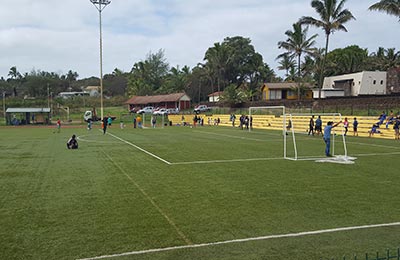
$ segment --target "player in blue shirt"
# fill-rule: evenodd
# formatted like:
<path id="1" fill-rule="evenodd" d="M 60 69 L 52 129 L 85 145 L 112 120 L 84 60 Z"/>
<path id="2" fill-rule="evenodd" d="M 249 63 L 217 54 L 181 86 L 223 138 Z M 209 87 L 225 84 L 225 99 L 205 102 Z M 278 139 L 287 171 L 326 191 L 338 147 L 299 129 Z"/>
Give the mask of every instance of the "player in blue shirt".
<path id="1" fill-rule="evenodd" d="M 330 153 L 330 148 L 331 132 L 332 128 L 333 128 L 339 125 L 341 122 L 334 123 L 331 121 L 329 121 L 324 129 L 324 133 L 323 138 L 326 144 L 325 153 L 327 157 L 331 157 L 332 155 Z"/>

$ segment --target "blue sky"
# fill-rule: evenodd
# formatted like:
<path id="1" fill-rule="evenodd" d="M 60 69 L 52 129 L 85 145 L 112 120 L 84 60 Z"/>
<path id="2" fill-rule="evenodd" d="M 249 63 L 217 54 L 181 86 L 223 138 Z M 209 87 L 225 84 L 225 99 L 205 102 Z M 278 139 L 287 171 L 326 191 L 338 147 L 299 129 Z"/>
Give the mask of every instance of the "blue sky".
<path id="1" fill-rule="evenodd" d="M 284 33 L 303 15 L 317 17 L 308 0 L 185 0 L 114 0 L 103 10 L 103 73 L 110 73 L 116 68 L 129 72 L 134 63 L 144 59 L 148 53 L 164 49 L 166 57 L 171 66 L 194 66 L 203 59 L 205 51 L 216 42 L 222 42 L 225 37 L 241 36 L 250 38 L 255 48 L 263 57 L 265 62 L 280 75 L 284 73 L 277 70 L 276 56 L 280 54 L 277 43 L 286 39 Z M 46 0 L 2 0 L 2 7 L 0 11 L 0 76 L 6 78 L 10 67 L 15 66 L 22 74 L 33 69 L 65 74 L 70 70 L 77 71 L 81 78 L 99 75 L 99 35 L 98 12 L 89 0 L 66 0 L 62 1 Z M 367 11 L 368 7 L 379 0 L 348 0 L 346 4 L 357 20 L 349 22 L 346 26 L 349 32 L 338 32 L 331 36 L 330 50 L 356 44 L 373 52 L 379 47 L 400 49 L 400 24 L 396 17 L 377 12 Z M 318 33 L 317 47 L 323 47 L 325 39 L 322 30 L 310 28 L 309 35 Z"/>

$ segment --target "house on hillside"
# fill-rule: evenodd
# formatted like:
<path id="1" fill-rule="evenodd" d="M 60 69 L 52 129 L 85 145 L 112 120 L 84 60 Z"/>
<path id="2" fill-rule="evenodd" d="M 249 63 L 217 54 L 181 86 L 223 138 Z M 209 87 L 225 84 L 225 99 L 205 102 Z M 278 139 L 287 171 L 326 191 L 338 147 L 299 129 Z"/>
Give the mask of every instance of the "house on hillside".
<path id="1" fill-rule="evenodd" d="M 83 89 L 85 90 L 83 91 L 88 92 L 91 97 L 96 97 L 100 96 L 100 86 L 87 86 L 87 87 Z"/>
<path id="2" fill-rule="evenodd" d="M 261 88 L 262 96 L 262 100 L 266 101 L 271 100 L 294 100 L 298 99 L 297 91 L 298 83 L 292 82 L 283 82 L 281 83 L 264 83 L 262 87 Z M 305 85 L 306 91 L 307 92 L 303 95 L 302 99 L 312 99 L 312 93 L 313 93 L 310 85 Z"/>
<path id="3" fill-rule="evenodd" d="M 223 91 L 218 91 L 213 93 L 212 93 L 208 95 L 209 101 L 210 102 L 219 102 L 220 98 L 223 94 Z"/>
<path id="4" fill-rule="evenodd" d="M 191 107 L 191 100 L 189 96 L 185 93 L 175 93 L 171 94 L 162 95 L 146 96 L 134 96 L 124 103 L 128 104 L 128 108 L 130 111 L 136 108 L 142 108 L 146 106 L 160 107 L 167 108 L 178 108 L 179 110 L 188 109 Z"/>
<path id="5" fill-rule="evenodd" d="M 364 71 L 362 72 L 342 75 L 329 77 L 324 78 L 323 86 L 321 90 L 321 98 L 331 97 L 336 96 L 348 97 L 348 96 L 371 95 L 385 95 L 387 92 L 386 88 L 387 86 L 387 73 L 380 71 Z M 318 90 L 314 90 L 313 96 L 318 99 Z"/>

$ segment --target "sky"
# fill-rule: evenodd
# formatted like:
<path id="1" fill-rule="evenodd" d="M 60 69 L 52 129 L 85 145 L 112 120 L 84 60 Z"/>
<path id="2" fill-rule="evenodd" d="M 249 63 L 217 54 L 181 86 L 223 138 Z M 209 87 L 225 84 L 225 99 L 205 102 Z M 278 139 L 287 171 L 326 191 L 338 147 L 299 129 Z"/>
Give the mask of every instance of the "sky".
<path id="1" fill-rule="evenodd" d="M 169 64 L 181 68 L 186 65 L 192 68 L 202 61 L 206 50 L 227 37 L 242 36 L 250 39 L 256 51 L 262 55 L 265 61 L 278 75 L 282 76 L 285 72 L 277 70 L 278 62 L 275 58 L 283 51 L 278 48 L 277 42 L 286 40 L 285 31 L 292 30 L 292 24 L 296 22 L 303 16 L 318 17 L 311 5 L 311 0 L 152 0 L 112 0 L 102 13 L 103 43 L 103 74 L 109 74 L 116 68 L 125 71 L 130 71 L 134 63 L 145 60 L 147 55 L 162 49 Z M 14 65 L 21 74 L 34 70 L 38 70 L 65 74 L 70 70 L 78 72 L 79 78 L 98 77 L 100 72 L 99 51 L 99 12 L 89 0 L 2 0 L 0 11 L 0 77 L 8 78 L 8 72 Z M 335 32 L 330 39 L 329 50 L 346 47 L 354 44 L 373 52 L 379 47 L 400 49 L 400 23 L 396 17 L 375 11 L 368 11 L 368 7 L 379 0 L 347 0 L 345 7 L 351 11 L 356 18 L 345 25 L 349 32 Z M 316 47 L 321 48 L 325 46 L 325 36 L 323 30 L 310 27 L 308 35 L 318 34 Z"/>

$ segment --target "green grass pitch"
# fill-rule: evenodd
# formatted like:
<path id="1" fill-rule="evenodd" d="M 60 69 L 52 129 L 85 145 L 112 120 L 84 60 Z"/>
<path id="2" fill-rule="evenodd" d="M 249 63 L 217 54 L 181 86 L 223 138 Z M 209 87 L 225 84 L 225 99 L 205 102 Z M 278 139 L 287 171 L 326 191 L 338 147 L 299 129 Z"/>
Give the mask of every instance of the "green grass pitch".
<path id="1" fill-rule="evenodd" d="M 274 238 L 270 236 L 322 230 L 400 222 L 399 141 L 351 137 L 346 138 L 348 155 L 357 157 L 355 164 L 347 165 L 328 163 L 318 163 L 313 160 L 295 161 L 283 160 L 283 140 L 281 132 L 255 130 L 250 132 L 224 127 L 171 127 L 151 129 L 121 129 L 113 125 L 105 136 L 97 127 L 90 132 L 83 128 L 63 128 L 59 134 L 48 128 L 4 127 L 0 129 L 0 259 L 80 259 L 111 255 L 113 259 L 322 259 L 394 249 L 400 246 L 400 226 L 395 225 L 299 236 Z M 321 137 L 298 135 L 297 139 L 300 154 L 324 155 L 324 144 Z M 66 141 L 73 133 L 79 137 L 79 150 L 66 150 Z M 179 247 L 171 250 L 151 252 L 147 250 Z M 270 239 L 251 240 L 259 237 L 267 237 Z M 229 243 L 210 244 L 225 241 Z"/>

